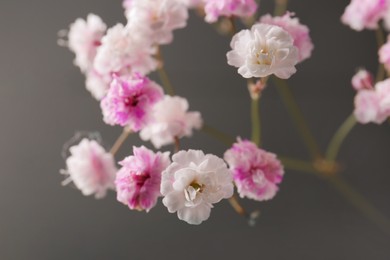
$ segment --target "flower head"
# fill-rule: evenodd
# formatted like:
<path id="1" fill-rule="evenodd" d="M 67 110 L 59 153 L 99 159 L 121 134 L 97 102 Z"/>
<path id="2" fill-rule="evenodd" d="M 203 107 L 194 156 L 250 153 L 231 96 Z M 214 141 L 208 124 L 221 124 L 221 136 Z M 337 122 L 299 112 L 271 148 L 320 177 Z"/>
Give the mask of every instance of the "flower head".
<path id="1" fill-rule="evenodd" d="M 272 16 L 268 14 L 261 17 L 259 21 L 262 23 L 280 26 L 282 28 L 290 34 L 293 39 L 294 43 L 298 50 L 299 58 L 299 63 L 311 56 L 311 53 L 314 47 L 309 34 L 309 29 L 307 26 L 300 23 L 298 18 L 293 18 L 294 13 L 287 12 L 285 15 L 281 16 L 272 17 Z"/>
<path id="2" fill-rule="evenodd" d="M 184 98 L 176 96 L 172 97 L 166 95 L 163 100 L 160 101 L 154 105 L 152 119 L 150 123 L 141 130 L 140 135 L 143 140 L 150 140 L 156 148 L 160 148 L 161 146 L 173 143 L 176 138 L 181 138 L 185 136 L 192 136 L 192 128 L 199 129 L 202 125 L 202 119 L 199 112 L 187 112 L 189 106 L 188 101 Z"/>
<path id="3" fill-rule="evenodd" d="M 354 89 L 358 91 L 364 89 L 372 89 L 374 84 L 374 79 L 372 74 L 368 71 L 364 69 L 360 69 L 353 77 L 351 82 Z"/>
<path id="4" fill-rule="evenodd" d="M 228 64 L 239 68 L 237 72 L 246 78 L 257 77 L 265 77 L 274 74 L 280 78 L 286 79 L 296 72 L 295 66 L 298 61 L 298 50 L 293 44 L 293 40 L 289 33 L 278 26 L 265 24 L 256 24 L 252 26 L 251 30 L 242 30 L 234 36 L 231 42 L 232 50 L 227 53 Z"/>
<path id="5" fill-rule="evenodd" d="M 216 22 L 220 16 L 225 16 L 229 17 L 233 16 L 242 17 L 250 17 L 256 12 L 257 8 L 257 3 L 253 0 L 205 0 L 205 11 L 206 15 L 205 20 L 210 23 Z"/>
<path id="6" fill-rule="evenodd" d="M 176 0 L 161 0 L 157 1 L 153 0 L 132 0 L 130 1 L 125 1 L 126 16 L 128 20 L 128 27 L 130 27 L 144 38 L 147 39 L 154 44 L 168 44 L 172 42 L 173 38 L 173 30 L 186 27 L 188 16 L 188 9 L 184 4 Z"/>
<path id="7" fill-rule="evenodd" d="M 388 5 L 387 0 L 351 0 L 350 4 L 346 8 L 344 13 L 341 18 L 341 21 L 345 24 L 349 26 L 356 31 L 360 31 L 364 29 L 376 29 L 378 26 L 378 21 L 384 16 L 387 11 Z"/>
<path id="8" fill-rule="evenodd" d="M 106 26 L 103 22 L 99 16 L 93 14 L 89 14 L 86 20 L 79 18 L 74 23 L 70 25 L 70 29 L 68 35 L 68 43 L 69 49 L 75 53 L 76 57 L 74 62 L 83 72 L 87 72 L 92 66 L 94 59 L 96 55 L 97 49 L 101 44 L 102 37 L 104 36 L 106 30 Z"/>
<path id="9" fill-rule="evenodd" d="M 144 75 L 156 69 L 157 65 L 157 61 L 151 56 L 155 53 L 155 49 L 147 39 L 140 37 L 135 28 L 129 27 L 125 27 L 121 24 L 118 24 L 108 30 L 106 35 L 102 39 L 102 44 L 98 49 L 94 63 L 95 70 L 101 74 L 105 75 L 109 75 L 113 73 L 119 73 L 123 74 L 123 71 L 135 73 L 140 73 Z"/>
<path id="10" fill-rule="evenodd" d="M 67 169 L 63 172 L 70 176 L 63 182 L 66 183 L 72 181 L 78 189 L 80 189 L 84 196 L 88 196 L 94 194 L 96 198 L 101 198 L 105 196 L 107 189 L 114 189 L 114 184 L 115 174 L 117 170 L 115 166 L 115 162 L 113 156 L 109 153 L 94 140 L 89 140 L 85 138 L 77 145 L 70 147 L 70 155 L 66 160 Z"/>
<path id="11" fill-rule="evenodd" d="M 205 155 L 202 151 L 188 150 L 190 151 L 181 151 L 173 155 L 173 163 L 163 172 L 161 186 L 161 192 L 164 197 L 163 203 L 168 209 L 170 213 L 177 212 L 179 219 L 185 221 L 190 224 L 199 224 L 209 218 L 211 210 L 214 204 L 225 198 L 230 198 L 233 194 L 233 190 L 232 175 L 223 160 L 213 155 L 209 154 Z"/>
<path id="12" fill-rule="evenodd" d="M 386 43 L 380 48 L 378 52 L 379 56 L 379 61 L 384 64 L 385 68 L 389 71 L 390 71 L 390 36 L 389 36 Z"/>
<path id="13" fill-rule="evenodd" d="M 260 201 L 272 199 L 276 194 L 278 190 L 278 185 L 282 180 L 284 173 L 283 167 L 274 154 L 258 148 L 255 144 L 249 141 L 244 141 L 238 140 L 238 142 L 234 144 L 232 148 L 227 151 L 224 156 L 225 161 L 228 163 L 230 169 L 233 173 L 233 177 L 239 193 L 241 197 L 248 197 L 248 198 Z"/>
<path id="14" fill-rule="evenodd" d="M 146 125 L 150 119 L 150 115 L 152 107 L 155 103 L 163 98 L 163 90 L 159 85 L 145 77 L 135 73 L 134 75 L 125 77 L 115 77 L 106 96 L 101 100 L 101 106 L 104 120 L 107 124 L 114 125 L 128 126 L 134 132 L 141 130 Z"/>
<path id="15" fill-rule="evenodd" d="M 155 153 L 143 146 L 141 148 L 133 147 L 133 156 L 126 157 L 124 160 L 119 163 L 122 167 L 118 172 L 115 181 L 117 193 L 117 200 L 122 203 L 129 206 L 130 209 L 144 210 L 148 211 L 156 205 L 158 197 L 160 196 L 161 175 L 162 171 L 166 169 L 170 163 L 169 152 L 161 153 L 162 152 Z"/>
<path id="16" fill-rule="evenodd" d="M 102 75 L 96 71 L 92 69 L 86 73 L 86 82 L 85 82 L 87 90 L 89 91 L 96 100 L 101 100 L 106 94 L 109 88 L 112 77 L 108 75 Z"/>

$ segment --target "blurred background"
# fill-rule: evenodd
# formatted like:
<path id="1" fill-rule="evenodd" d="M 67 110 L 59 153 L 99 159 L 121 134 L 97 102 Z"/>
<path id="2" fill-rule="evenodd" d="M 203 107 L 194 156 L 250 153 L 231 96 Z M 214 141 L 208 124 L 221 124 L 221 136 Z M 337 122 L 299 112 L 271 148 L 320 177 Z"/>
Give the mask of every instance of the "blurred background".
<path id="1" fill-rule="evenodd" d="M 76 188 L 60 186 L 63 178 L 58 171 L 65 166 L 61 153 L 62 145 L 78 131 L 99 131 L 108 148 L 122 131 L 119 127 L 110 127 L 103 123 L 99 105 L 85 89 L 83 76 L 72 63 L 74 58 L 70 51 L 57 45 L 57 31 L 64 29 L 78 17 L 86 17 L 88 13 L 98 14 L 109 26 L 125 21 L 120 1 L 87 0 L 71 1 L 47 0 L 22 1 L 0 0 L 0 119 L 0 259 L 260 259 L 390 259 L 389 235 L 364 216 L 327 182 L 311 174 L 287 171 L 279 193 L 272 201 L 263 203 L 242 201 L 248 210 L 260 209 L 262 214 L 255 227 L 249 227 L 244 219 L 233 211 L 227 201 L 217 204 L 209 220 L 198 226 L 191 226 L 179 220 L 161 204 L 148 213 L 132 211 L 116 201 L 114 192 L 102 200 L 82 196 Z M 337 128 L 352 111 L 354 91 L 350 85 L 350 80 L 357 67 L 363 66 L 375 73 L 377 67 L 377 53 L 374 31 L 354 32 L 339 22 L 348 0 L 331 1 L 291 0 L 288 10 L 295 12 L 302 22 L 310 27 L 315 49 L 311 58 L 298 66 L 298 72 L 290 80 L 291 88 L 323 150 Z M 176 31 L 174 43 L 163 48 L 167 69 L 178 95 L 189 98 L 191 109 L 201 111 L 206 122 L 234 136 L 250 137 L 250 104 L 245 81 L 225 62 L 230 39 L 216 33 L 214 29 L 192 12 L 187 28 Z M 389 124 L 357 126 L 345 141 L 339 158 L 345 167 L 344 178 L 386 216 L 390 217 L 389 160 L 390 143 Z M 281 155 L 304 159 L 309 157 L 274 87 L 270 86 L 264 93 L 261 103 L 264 148 Z M 199 149 L 221 156 L 227 148 L 203 133 L 197 132 L 192 139 L 183 139 L 183 149 Z M 118 160 L 131 153 L 131 146 L 142 144 L 137 136 L 131 136 L 117 155 Z M 260 7 L 261 13 L 273 12 L 273 0 L 263 0 Z M 151 78 L 158 79 L 154 73 Z"/>

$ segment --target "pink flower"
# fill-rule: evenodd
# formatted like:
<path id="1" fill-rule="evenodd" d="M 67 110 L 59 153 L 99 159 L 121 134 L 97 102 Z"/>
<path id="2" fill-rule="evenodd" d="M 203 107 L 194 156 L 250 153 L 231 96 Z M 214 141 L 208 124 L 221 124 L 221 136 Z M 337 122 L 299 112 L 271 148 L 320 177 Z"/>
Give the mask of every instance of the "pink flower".
<path id="1" fill-rule="evenodd" d="M 101 19 L 101 18 L 93 14 L 89 14 L 86 20 L 81 19 L 77 19 L 74 23 L 70 25 L 70 29 L 68 35 L 68 43 L 69 49 L 75 53 L 76 57 L 74 62 L 83 72 L 87 72 L 92 66 L 94 59 L 96 55 L 97 48 L 101 45 L 101 40 L 104 35 L 106 30 L 106 26 Z"/>
<path id="2" fill-rule="evenodd" d="M 341 21 L 345 24 L 349 26 L 356 31 L 360 31 L 364 29 L 377 29 L 379 20 L 384 16 L 387 11 L 388 5 L 387 0 L 352 0 L 350 4 L 346 8 L 344 13 L 341 18 Z"/>
<path id="3" fill-rule="evenodd" d="M 378 120 L 381 124 L 382 123 L 390 116 L 390 79 L 386 79 L 386 80 L 379 82 L 375 85 L 375 89 L 379 99 L 379 106 L 380 112 Z"/>
<path id="4" fill-rule="evenodd" d="M 358 91 L 360 90 L 367 89 L 373 89 L 374 81 L 373 76 L 371 73 L 364 69 L 360 69 L 353 77 L 351 82 L 354 89 Z"/>
<path id="5" fill-rule="evenodd" d="M 114 184 L 115 174 L 117 170 L 115 166 L 115 162 L 113 156 L 107 152 L 94 140 L 89 140 L 85 138 L 77 145 L 70 147 L 70 155 L 66 160 L 67 170 L 62 172 L 70 176 L 63 182 L 66 184 L 72 181 L 78 189 L 80 189 L 84 196 L 88 196 L 94 194 L 96 198 L 101 198 L 105 196 L 107 189 L 114 189 Z"/>
<path id="6" fill-rule="evenodd" d="M 290 34 L 293 39 L 294 43 L 298 50 L 299 56 L 299 63 L 311 56 L 312 51 L 314 47 L 312 43 L 311 39 L 309 35 L 309 29 L 307 26 L 300 23 L 298 18 L 292 18 L 294 15 L 294 13 L 287 12 L 285 15 L 281 16 L 272 17 L 272 16 L 268 14 L 261 17 L 259 21 L 262 23 L 280 26 L 282 28 Z"/>
<path id="7" fill-rule="evenodd" d="M 155 103 L 163 98 L 163 90 L 159 85 L 145 77 L 135 73 L 133 76 L 123 77 L 115 77 L 106 96 L 101 100 L 101 106 L 104 120 L 107 124 L 114 125 L 128 126 L 134 132 L 141 130 L 146 125 L 150 119 L 150 115 L 152 107 Z"/>
<path id="8" fill-rule="evenodd" d="M 233 173 L 233 177 L 239 193 L 241 197 L 247 197 L 255 200 L 262 201 L 272 199 L 276 194 L 278 190 L 277 184 L 281 183 L 284 173 L 283 167 L 274 154 L 258 148 L 255 144 L 249 141 L 242 141 L 239 139 L 237 143 L 234 144 L 232 148 L 227 151 L 224 156 L 225 161 L 228 163 L 230 169 Z"/>
<path id="9" fill-rule="evenodd" d="M 295 66 L 298 61 L 298 50 L 293 44 L 293 40 L 289 33 L 280 27 L 278 26 L 266 24 L 256 24 L 252 26 L 251 30 L 243 30 L 239 32 L 232 38 L 231 45 L 232 50 L 227 53 L 228 64 L 239 68 L 237 72 L 245 78 L 258 77 L 265 77 L 274 74 L 279 78 L 286 79 L 296 72 Z"/>
<path id="10" fill-rule="evenodd" d="M 366 124 L 370 122 L 374 122 L 378 124 L 382 123 L 382 119 L 380 115 L 379 98 L 377 94 L 374 90 L 360 90 L 355 97 L 355 107 L 354 114 L 358 122 L 363 123 L 361 124 Z"/>
<path id="11" fill-rule="evenodd" d="M 220 16 L 225 16 L 229 17 L 233 16 L 242 17 L 249 17 L 253 15 L 256 11 L 258 6 L 254 0 L 205 0 L 205 11 L 206 15 L 205 20 L 210 23 L 216 22 Z"/>
<path id="12" fill-rule="evenodd" d="M 106 94 L 109 88 L 112 77 L 108 75 L 105 76 L 100 74 L 94 70 L 92 69 L 86 73 L 86 87 L 87 89 L 92 95 L 96 100 L 101 100 Z"/>
<path id="13" fill-rule="evenodd" d="M 173 39 L 173 30 L 186 27 L 188 16 L 188 9 L 184 4 L 176 0 L 161 0 L 157 1 L 153 0 L 132 0 L 130 1 L 125 1 L 126 15 L 128 22 L 128 27 L 133 28 L 133 33 L 137 33 L 152 43 L 158 45 L 171 43 Z"/>
<path id="14" fill-rule="evenodd" d="M 109 75 L 113 73 L 123 73 L 123 71 L 135 73 L 140 73 L 144 75 L 156 69 L 157 65 L 157 61 L 152 56 L 155 52 L 155 48 L 152 47 L 150 42 L 139 36 L 137 31 L 134 29 L 129 27 L 125 27 L 121 24 L 117 24 L 117 25 L 109 29 L 106 35 L 102 39 L 102 44 L 98 49 L 96 57 L 94 61 L 94 67 L 96 71 L 103 75 Z"/>
<path id="15" fill-rule="evenodd" d="M 383 63 L 387 70 L 390 70 L 390 36 L 389 36 L 386 43 L 380 48 L 378 52 L 379 56 L 379 60 L 382 64 Z"/>
<path id="16" fill-rule="evenodd" d="M 192 136 L 192 128 L 200 129 L 202 125 L 202 119 L 199 112 L 188 112 L 189 105 L 187 99 L 176 96 L 173 97 L 165 95 L 164 99 L 155 104 L 153 108 L 153 120 L 145 127 L 141 130 L 140 135 L 143 140 L 151 140 L 154 146 L 159 149 L 161 146 L 173 143 L 176 137 L 181 138 L 185 136 Z"/>
<path id="17" fill-rule="evenodd" d="M 205 155 L 202 151 L 188 150 L 190 151 L 181 151 L 173 155 L 172 164 L 162 173 L 161 192 L 164 197 L 163 203 L 168 209 L 170 213 L 177 212 L 179 219 L 191 224 L 197 225 L 209 218 L 213 204 L 217 203 L 223 199 L 230 198 L 233 194 L 232 174 L 228 169 L 224 161 L 216 156 L 209 154 Z"/>
<path id="18" fill-rule="evenodd" d="M 170 163 L 169 152 L 162 153 L 160 152 L 155 153 L 143 146 L 141 148 L 133 147 L 133 156 L 129 156 L 119 163 L 122 167 L 117 174 L 115 182 L 117 193 L 117 200 L 126 205 L 131 209 L 144 210 L 148 211 L 156 205 L 158 197 L 161 196 L 160 190 L 161 180 L 161 172 L 166 169 Z"/>

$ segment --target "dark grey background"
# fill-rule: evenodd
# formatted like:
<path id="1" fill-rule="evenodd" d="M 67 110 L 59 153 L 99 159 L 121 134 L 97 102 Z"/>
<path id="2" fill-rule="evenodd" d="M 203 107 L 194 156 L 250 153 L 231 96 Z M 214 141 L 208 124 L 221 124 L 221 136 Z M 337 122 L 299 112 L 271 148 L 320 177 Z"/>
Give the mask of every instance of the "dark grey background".
<path id="1" fill-rule="evenodd" d="M 288 170 L 279 195 L 269 203 L 244 202 L 249 209 L 261 208 L 263 214 L 257 226 L 252 229 L 232 210 L 226 201 L 216 205 L 209 220 L 200 226 L 192 226 L 180 221 L 160 204 L 148 214 L 131 211 L 116 201 L 113 193 L 103 200 L 84 197 L 75 188 L 59 186 L 62 178 L 57 171 L 65 165 L 60 155 L 62 145 L 78 130 L 100 131 L 107 145 L 111 145 L 121 130 L 107 126 L 102 122 L 100 108 L 85 89 L 83 77 L 72 64 L 73 56 L 69 51 L 56 45 L 56 33 L 79 17 L 84 17 L 90 12 L 98 14 L 111 26 L 124 21 L 120 0 L 110 1 L 84 0 L 75 1 L 41 0 L 28 1 L 0 0 L 0 7 L 0 218 L 0 259 L 285 259 L 390 259 L 389 237 L 363 216 L 330 186 L 326 182 L 308 174 Z M 289 10 L 295 11 L 303 23 L 310 25 L 315 48 L 311 59 L 298 66 L 298 73 L 291 78 L 292 90 L 324 149 L 337 126 L 352 112 L 354 92 L 349 83 L 356 67 L 363 66 L 375 71 L 377 58 L 374 32 L 356 33 L 341 24 L 339 18 L 349 1 L 333 1 L 291 0 Z M 234 135 L 249 136 L 249 102 L 244 80 L 226 62 L 225 57 L 230 39 L 216 34 L 212 28 L 193 14 L 187 28 L 176 32 L 174 43 L 164 49 L 167 68 L 179 95 L 188 97 L 192 109 L 201 111 L 206 122 Z M 386 215 L 390 217 L 389 126 L 358 126 L 347 139 L 339 157 L 348 166 L 344 177 Z M 308 156 L 274 88 L 270 86 L 264 95 L 261 106 L 263 120 L 264 146 L 271 151 L 304 159 Z M 196 133 L 194 138 L 183 141 L 184 148 L 198 148 L 221 156 L 226 148 L 202 133 Z M 135 136 L 130 138 L 118 156 L 118 160 L 130 153 L 131 146 L 140 144 L 139 139 Z M 271 12 L 272 0 L 262 1 L 261 13 Z"/>

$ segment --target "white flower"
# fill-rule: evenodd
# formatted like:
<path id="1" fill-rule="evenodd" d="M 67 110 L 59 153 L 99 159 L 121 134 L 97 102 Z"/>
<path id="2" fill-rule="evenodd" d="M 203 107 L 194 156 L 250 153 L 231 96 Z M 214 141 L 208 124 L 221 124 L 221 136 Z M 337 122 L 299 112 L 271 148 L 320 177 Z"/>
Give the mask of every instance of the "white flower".
<path id="1" fill-rule="evenodd" d="M 190 151 L 181 151 L 172 156 L 173 163 L 162 173 L 161 192 L 164 197 L 163 203 L 168 209 L 170 213 L 177 212 L 178 218 L 190 224 L 199 224 L 209 218 L 211 210 L 214 204 L 233 195 L 233 179 L 232 174 L 228 169 L 224 161 L 216 156 L 209 154 L 205 155 L 202 151 L 188 150 Z"/>
<path id="2" fill-rule="evenodd" d="M 155 52 L 155 48 L 152 48 L 151 43 L 140 37 L 138 37 L 137 32 L 133 27 L 125 27 L 121 24 L 117 24 L 117 25 L 109 29 L 106 35 L 102 39 L 102 44 L 98 49 L 94 63 L 94 67 L 100 74 L 107 75 L 111 73 L 116 73 L 125 71 L 130 72 L 137 72 L 144 75 L 157 68 L 157 63 L 152 56 Z"/>
<path id="3" fill-rule="evenodd" d="M 106 26 L 99 16 L 93 14 L 89 14 L 86 20 L 80 18 L 75 21 L 70 27 L 68 35 L 68 43 L 69 49 L 75 53 L 76 57 L 74 63 L 84 72 L 88 71 L 91 67 L 96 54 L 96 50 L 101 43 L 101 40 L 104 35 L 106 30 Z"/>
<path id="4" fill-rule="evenodd" d="M 145 127 L 144 127 L 140 133 L 141 138 L 145 141 L 150 139 L 154 146 L 159 149 L 161 146 L 173 143 L 176 137 L 179 138 L 186 136 L 188 137 L 192 135 L 192 128 L 200 129 L 202 125 L 202 119 L 199 112 L 187 112 L 189 106 L 188 101 L 184 98 L 176 96 L 173 97 L 166 95 L 163 100 L 154 105 L 152 114 L 153 120 Z"/>
<path id="5" fill-rule="evenodd" d="M 105 76 L 101 75 L 94 70 L 92 70 L 87 73 L 86 74 L 86 88 L 92 95 L 96 100 L 101 100 L 106 94 L 109 88 L 112 77 L 108 76 Z"/>
<path id="6" fill-rule="evenodd" d="M 128 20 L 128 26 L 136 29 L 138 34 L 144 35 L 142 37 L 150 38 L 151 42 L 158 44 L 167 44 L 172 42 L 173 38 L 173 30 L 185 27 L 188 17 L 188 9 L 184 4 L 176 0 L 161 0 L 157 1 L 153 0 L 132 0 L 125 4 L 126 12 L 126 16 Z"/>
<path id="7" fill-rule="evenodd" d="M 298 61 L 298 50 L 293 44 L 293 40 L 289 33 L 284 30 L 280 27 L 274 25 L 262 24 L 256 24 L 252 26 L 251 30 L 242 30 L 234 36 L 231 42 L 232 50 L 227 53 L 228 64 L 239 68 L 237 72 L 246 78 L 257 77 L 265 77 L 274 74 L 279 78 L 286 79 L 296 72 L 295 66 Z"/>
<path id="8" fill-rule="evenodd" d="M 72 181 L 81 192 L 86 196 L 94 194 L 96 198 L 100 198 L 104 197 L 108 189 L 114 189 L 115 185 L 114 186 L 115 175 L 117 170 L 115 166 L 115 162 L 113 156 L 107 152 L 94 140 L 89 140 L 85 138 L 77 145 L 70 147 L 70 155 L 66 160 L 67 170 L 62 172 L 70 176 L 63 182 L 64 185 Z"/>

